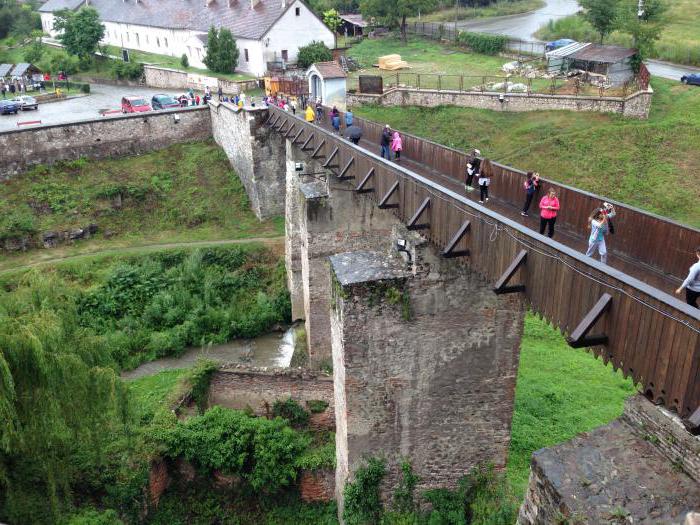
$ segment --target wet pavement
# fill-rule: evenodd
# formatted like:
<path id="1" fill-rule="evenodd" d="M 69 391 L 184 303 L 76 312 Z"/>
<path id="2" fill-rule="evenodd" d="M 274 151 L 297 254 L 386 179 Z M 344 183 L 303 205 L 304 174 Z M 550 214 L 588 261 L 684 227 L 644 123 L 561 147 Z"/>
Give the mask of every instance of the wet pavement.
<path id="1" fill-rule="evenodd" d="M 249 340 L 234 340 L 224 344 L 201 348 L 197 347 L 188 349 L 180 357 L 167 357 L 145 363 L 133 370 L 121 373 L 121 378 L 129 380 L 152 375 L 164 370 L 187 368 L 203 358 L 219 363 L 239 363 L 257 367 L 289 367 L 294 349 L 294 329 L 293 327 L 284 332 L 271 333 Z"/>
<path id="2" fill-rule="evenodd" d="M 21 111 L 16 115 L 0 115 L 0 131 L 13 130 L 29 126 L 18 126 L 17 122 L 40 121 L 42 125 L 49 124 L 58 124 L 89 119 L 99 118 L 102 110 L 119 110 L 122 97 L 126 95 L 141 95 L 149 101 L 154 94 L 162 93 L 174 95 L 182 93 L 182 91 L 164 90 L 157 88 L 114 86 L 99 84 L 91 84 L 91 94 L 56 102 L 40 103 L 38 110 Z"/>

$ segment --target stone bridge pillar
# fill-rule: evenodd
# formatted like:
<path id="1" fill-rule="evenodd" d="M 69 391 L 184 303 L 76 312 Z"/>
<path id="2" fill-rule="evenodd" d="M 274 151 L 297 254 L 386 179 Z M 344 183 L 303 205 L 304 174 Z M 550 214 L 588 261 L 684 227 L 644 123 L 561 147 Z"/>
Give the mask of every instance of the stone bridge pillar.
<path id="1" fill-rule="evenodd" d="M 332 342 L 336 409 L 336 496 L 342 517 L 344 485 L 368 456 L 387 457 L 386 495 L 396 486 L 400 458 L 407 458 L 422 481 L 419 489 L 454 486 L 459 478 L 479 463 L 492 462 L 500 469 L 505 466 L 509 443 L 520 342 L 523 327 L 524 307 L 518 296 L 496 296 L 488 283 L 456 261 L 442 259 L 417 235 L 406 232 L 400 234 L 408 243 L 412 261 L 410 267 L 393 249 L 393 254 L 365 251 L 339 254 L 331 257 L 333 295 L 331 307 Z"/>
<path id="2" fill-rule="evenodd" d="M 286 257 L 289 287 L 291 292 L 294 318 L 304 317 L 310 356 L 315 364 L 330 363 L 331 357 L 329 256 L 343 251 L 365 249 L 387 249 L 392 226 L 396 223 L 396 219 L 387 211 L 379 210 L 369 198 L 355 193 L 350 184 L 338 181 L 332 173 L 323 169 L 320 163 L 314 160 L 287 141 Z"/>

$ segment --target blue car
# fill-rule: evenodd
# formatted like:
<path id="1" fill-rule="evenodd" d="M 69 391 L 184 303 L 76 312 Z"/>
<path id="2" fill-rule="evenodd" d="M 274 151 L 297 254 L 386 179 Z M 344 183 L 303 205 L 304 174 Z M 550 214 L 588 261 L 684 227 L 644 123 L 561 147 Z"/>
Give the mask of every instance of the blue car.
<path id="1" fill-rule="evenodd" d="M 549 42 L 545 45 L 545 51 L 547 52 L 566 46 L 576 42 L 575 40 L 569 39 L 560 39 L 555 41 Z"/>
<path id="2" fill-rule="evenodd" d="M 693 74 L 685 75 L 681 77 L 681 82 L 685 84 L 691 85 L 695 85 L 700 86 L 700 73 L 695 73 Z"/>
<path id="3" fill-rule="evenodd" d="M 7 100 L 0 100 L 0 114 L 4 115 L 7 114 L 17 114 L 20 108 L 19 104 L 15 102 Z"/>

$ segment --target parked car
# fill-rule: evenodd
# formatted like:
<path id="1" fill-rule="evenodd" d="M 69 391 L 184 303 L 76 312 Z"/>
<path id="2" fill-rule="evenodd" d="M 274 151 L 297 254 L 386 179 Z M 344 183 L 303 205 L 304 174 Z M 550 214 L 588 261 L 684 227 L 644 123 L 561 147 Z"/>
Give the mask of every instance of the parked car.
<path id="1" fill-rule="evenodd" d="M 9 114 L 17 114 L 20 108 L 19 104 L 13 101 L 9 100 L 0 100 L 0 115 Z"/>
<path id="2" fill-rule="evenodd" d="M 545 46 L 545 51 L 548 52 L 571 44 L 577 42 L 571 39 L 560 39 L 554 41 L 548 42 Z"/>
<path id="3" fill-rule="evenodd" d="M 19 104 L 21 110 L 27 110 L 31 109 L 38 110 L 38 104 L 37 100 L 33 97 L 27 95 L 23 95 L 17 97 L 12 100 L 18 104 Z"/>
<path id="4" fill-rule="evenodd" d="M 131 113 L 151 111 L 152 109 L 150 105 L 146 101 L 143 97 L 133 96 L 126 96 L 122 98 L 121 107 L 122 113 Z"/>
<path id="5" fill-rule="evenodd" d="M 172 97 L 168 95 L 162 94 L 157 94 L 152 97 L 151 104 L 153 110 L 159 110 L 164 109 L 175 108 L 180 107 L 180 103 Z"/>
<path id="6" fill-rule="evenodd" d="M 696 85 L 700 86 L 700 73 L 693 73 L 695 74 L 690 74 L 682 76 L 681 78 L 681 82 L 685 84 L 692 85 Z"/>

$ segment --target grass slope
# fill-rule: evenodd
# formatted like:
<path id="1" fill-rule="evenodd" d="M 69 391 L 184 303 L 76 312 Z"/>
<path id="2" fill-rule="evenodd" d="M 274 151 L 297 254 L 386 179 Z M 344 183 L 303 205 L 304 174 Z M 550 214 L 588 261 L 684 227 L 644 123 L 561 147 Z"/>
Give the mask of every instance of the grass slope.
<path id="1" fill-rule="evenodd" d="M 624 400 L 635 392 L 631 380 L 626 380 L 588 352 L 570 349 L 560 334 L 544 321 L 531 314 L 526 317 L 517 382 L 511 440 L 507 470 L 508 477 L 517 496 L 524 495 L 528 477 L 531 454 L 535 451 L 567 440 L 582 432 L 590 430 L 610 422 L 621 414 Z"/>
<path id="2" fill-rule="evenodd" d="M 696 0 L 674 0 L 669 3 L 669 9 L 667 13 L 668 24 L 664 29 L 652 57 L 676 63 L 700 66 L 700 7 L 700 3 Z M 546 40 L 551 40 L 561 38 L 570 38 L 582 41 L 593 41 L 597 42 L 599 38 L 591 25 L 579 15 L 570 15 L 555 22 L 551 21 L 536 33 L 537 37 Z M 606 39 L 606 43 L 632 46 L 632 40 L 629 35 L 615 32 Z"/>
<path id="3" fill-rule="evenodd" d="M 103 248 L 115 242 L 123 246 L 153 243 L 277 236 L 283 233 L 283 218 L 259 221 L 250 209 L 245 190 L 239 178 L 231 169 L 224 152 L 212 140 L 175 145 L 159 151 L 137 156 L 98 161 L 81 160 L 39 167 L 3 183 L 0 198 L 0 239 L 10 236 L 19 229 L 29 230 L 36 243 L 40 242 L 41 232 L 72 230 L 93 223 L 98 225 L 98 233 L 92 239 L 78 242 L 77 246 L 98 246 Z M 0 267 L 12 264 L 12 259 L 22 254 L 13 254 L 8 257 Z"/>
<path id="4" fill-rule="evenodd" d="M 390 124 L 398 129 L 464 150 L 477 146 L 488 157 L 522 169 L 538 171 L 545 177 L 572 185 L 670 217 L 696 227 L 700 227 L 700 189 L 696 183 L 700 178 L 700 89 L 654 78 L 652 84 L 655 91 L 650 118 L 646 121 L 628 119 L 615 115 L 561 111 L 545 111 L 514 113 L 455 107 L 428 108 L 414 107 L 389 108 L 368 106 L 355 108 L 356 114 Z"/>

